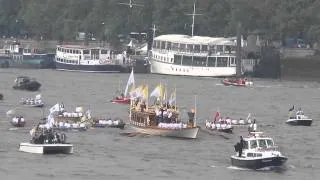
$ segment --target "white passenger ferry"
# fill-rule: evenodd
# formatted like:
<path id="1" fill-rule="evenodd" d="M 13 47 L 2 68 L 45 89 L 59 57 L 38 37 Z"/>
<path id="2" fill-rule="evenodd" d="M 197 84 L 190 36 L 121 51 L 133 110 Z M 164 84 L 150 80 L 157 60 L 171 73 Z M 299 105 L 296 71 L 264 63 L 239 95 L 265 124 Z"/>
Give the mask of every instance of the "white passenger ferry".
<path id="1" fill-rule="evenodd" d="M 125 57 L 122 54 L 110 49 L 106 49 L 99 47 L 75 46 L 77 45 L 58 45 L 56 51 L 56 55 L 55 62 L 57 70 L 78 71 L 89 72 L 126 72 L 128 67 Z"/>
<path id="2" fill-rule="evenodd" d="M 236 45 L 235 38 L 218 38 L 199 36 L 193 36 L 174 34 L 167 35 L 162 35 L 155 38 L 152 50 L 152 54 L 150 59 L 151 67 L 151 73 L 160 74 L 178 75 L 211 77 L 228 76 L 232 76 L 236 74 Z"/>
<path id="3" fill-rule="evenodd" d="M 192 32 L 191 36 L 178 34 L 172 34 L 162 35 L 154 38 L 151 53 L 150 62 L 151 66 L 150 69 L 151 73 L 159 74 L 178 75 L 192 76 L 215 77 L 223 76 L 223 77 L 236 75 L 236 38 L 211 37 L 201 36 L 194 36 L 194 24 L 195 16 L 200 14 L 196 14 L 196 6 L 194 2 L 193 9 L 193 13 L 188 15 L 192 15 L 193 22 L 192 23 Z M 155 27 L 154 29 L 154 35 L 155 33 Z"/>

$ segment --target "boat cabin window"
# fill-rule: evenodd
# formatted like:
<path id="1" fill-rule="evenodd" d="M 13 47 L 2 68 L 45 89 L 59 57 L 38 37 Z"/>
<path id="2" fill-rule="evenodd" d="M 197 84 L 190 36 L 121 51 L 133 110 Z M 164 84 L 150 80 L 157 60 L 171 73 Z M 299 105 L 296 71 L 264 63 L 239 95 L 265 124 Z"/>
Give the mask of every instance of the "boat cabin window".
<path id="1" fill-rule="evenodd" d="M 176 50 L 176 52 L 179 48 L 179 44 L 177 43 L 173 43 L 172 46 L 172 50 Z"/>
<path id="2" fill-rule="evenodd" d="M 259 145 L 259 147 L 263 148 L 267 148 L 267 144 L 265 139 L 260 139 L 259 141 L 258 139 Z"/>
<path id="3" fill-rule="evenodd" d="M 192 64 L 192 56 L 183 56 L 183 59 L 182 64 L 184 65 L 191 66 Z"/>
<path id="4" fill-rule="evenodd" d="M 223 52 L 223 46 L 221 45 L 217 45 L 216 48 L 217 48 L 217 52 Z"/>
<path id="5" fill-rule="evenodd" d="M 165 49 L 166 42 L 164 41 L 159 42 L 161 43 L 160 49 Z"/>
<path id="6" fill-rule="evenodd" d="M 201 48 L 201 52 L 205 52 L 208 51 L 208 46 L 206 45 L 202 45 Z"/>
<path id="7" fill-rule="evenodd" d="M 182 60 L 182 56 L 180 55 L 174 55 L 174 64 L 176 64 L 180 65 Z"/>
<path id="8" fill-rule="evenodd" d="M 108 50 L 101 50 L 101 54 L 108 54 Z"/>
<path id="9" fill-rule="evenodd" d="M 262 157 L 262 154 L 260 153 L 247 153 L 247 157 Z"/>
<path id="10" fill-rule="evenodd" d="M 215 67 L 216 65 L 215 66 L 216 62 L 216 57 L 208 57 L 208 65 L 206 66 L 211 67 Z"/>
<path id="11" fill-rule="evenodd" d="M 194 45 L 194 51 L 195 53 L 199 53 L 200 51 L 200 45 Z"/>
<path id="12" fill-rule="evenodd" d="M 226 57 L 218 57 L 217 60 L 217 67 L 228 67 L 228 58 Z"/>
<path id="13" fill-rule="evenodd" d="M 193 52 L 193 44 L 187 44 L 187 52 Z"/>
<path id="14" fill-rule="evenodd" d="M 251 140 L 250 143 L 250 149 L 254 149 L 257 148 L 257 141 L 255 140 Z"/>
<path id="15" fill-rule="evenodd" d="M 167 42 L 167 47 L 166 48 L 167 50 L 171 50 L 172 46 L 172 43 L 171 42 Z"/>
<path id="16" fill-rule="evenodd" d="M 193 66 L 206 66 L 206 59 L 207 61 L 206 57 L 200 57 L 194 56 L 193 59 Z"/>
<path id="17" fill-rule="evenodd" d="M 267 139 L 266 142 L 267 142 L 267 146 L 270 147 L 274 146 L 274 142 L 270 139 Z"/>
<path id="18" fill-rule="evenodd" d="M 179 50 L 183 52 L 186 51 L 186 44 L 180 44 Z"/>
<path id="19" fill-rule="evenodd" d="M 89 54 L 90 51 L 88 50 L 83 50 L 83 54 Z"/>

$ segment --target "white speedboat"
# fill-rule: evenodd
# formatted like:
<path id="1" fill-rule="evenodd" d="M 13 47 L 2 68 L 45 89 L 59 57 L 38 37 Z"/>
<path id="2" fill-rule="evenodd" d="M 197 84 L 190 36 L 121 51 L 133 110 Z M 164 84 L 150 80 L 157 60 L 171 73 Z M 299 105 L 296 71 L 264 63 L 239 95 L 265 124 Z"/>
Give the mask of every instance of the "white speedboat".
<path id="1" fill-rule="evenodd" d="M 19 147 L 19 151 L 30 153 L 43 154 L 68 154 L 73 153 L 73 145 L 69 143 L 66 143 L 66 135 L 63 133 L 58 133 L 53 131 L 53 129 L 43 129 L 39 128 L 39 124 L 37 127 L 33 128 L 30 132 L 32 139 L 30 142 L 26 142 L 20 143 Z"/>
<path id="2" fill-rule="evenodd" d="M 298 110 L 300 111 L 297 111 L 295 116 L 291 117 L 289 117 L 289 119 L 285 122 L 290 125 L 307 126 L 311 126 L 313 120 L 307 116 L 306 116 L 302 110 Z"/>
<path id="3" fill-rule="evenodd" d="M 270 167 L 279 167 L 283 165 L 287 161 L 287 157 L 286 157 L 279 151 L 277 146 L 275 145 L 273 140 L 271 137 L 263 136 L 261 132 L 251 132 L 248 137 L 245 138 L 241 141 L 235 145 L 236 154 L 231 156 L 231 160 L 232 166 L 251 169 L 260 169 Z"/>
<path id="4" fill-rule="evenodd" d="M 40 144 L 24 143 L 20 143 L 19 147 L 19 151 L 28 152 L 28 153 L 45 154 L 68 154 L 73 153 L 73 145 L 71 144 Z"/>

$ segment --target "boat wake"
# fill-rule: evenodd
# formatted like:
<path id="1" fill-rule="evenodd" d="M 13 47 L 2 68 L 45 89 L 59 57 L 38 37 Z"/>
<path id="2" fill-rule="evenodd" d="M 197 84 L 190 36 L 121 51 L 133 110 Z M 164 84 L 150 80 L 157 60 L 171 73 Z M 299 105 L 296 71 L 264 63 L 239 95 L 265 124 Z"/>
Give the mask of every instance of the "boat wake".
<path id="1" fill-rule="evenodd" d="M 120 135 L 130 137 L 134 137 L 139 136 L 143 137 L 150 136 L 150 134 L 138 132 L 122 132 L 124 133 L 120 133 Z"/>

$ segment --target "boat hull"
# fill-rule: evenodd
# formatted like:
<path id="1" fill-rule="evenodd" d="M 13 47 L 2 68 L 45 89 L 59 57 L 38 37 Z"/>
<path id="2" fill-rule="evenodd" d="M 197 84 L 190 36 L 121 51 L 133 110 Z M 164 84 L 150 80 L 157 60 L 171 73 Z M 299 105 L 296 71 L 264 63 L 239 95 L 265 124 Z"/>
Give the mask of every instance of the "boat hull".
<path id="1" fill-rule="evenodd" d="M 24 106 L 31 107 L 38 107 L 42 108 L 44 105 L 44 103 L 41 103 L 37 104 L 23 104 Z"/>
<path id="2" fill-rule="evenodd" d="M 260 169 L 270 167 L 279 167 L 283 165 L 287 160 L 287 158 L 283 156 L 274 157 L 264 158 L 254 158 L 246 159 L 242 157 L 235 156 L 231 156 L 231 162 L 232 166 L 233 166 L 250 169 Z"/>
<path id="3" fill-rule="evenodd" d="M 130 98 L 125 98 L 123 99 L 115 99 L 111 100 L 112 103 L 121 104 L 130 104 Z"/>
<path id="4" fill-rule="evenodd" d="M 197 138 L 198 130 L 199 132 L 199 127 L 189 128 L 173 129 L 155 128 L 141 127 L 133 125 L 132 126 L 137 132 L 151 135 L 164 136 L 169 137 L 182 138 L 189 139 L 193 139 Z"/>
<path id="5" fill-rule="evenodd" d="M 224 84 L 226 86 L 232 86 L 245 87 L 246 85 L 245 84 L 233 83 L 226 80 L 222 80 L 222 84 Z"/>
<path id="6" fill-rule="evenodd" d="M 11 121 L 12 126 L 17 127 L 24 127 L 26 123 L 27 122 L 23 121 L 17 122 Z"/>
<path id="7" fill-rule="evenodd" d="M 124 66 L 120 65 L 102 64 L 104 65 L 83 65 L 67 64 L 55 61 L 55 65 L 57 70 L 72 71 L 91 72 L 109 73 L 113 73 L 126 72 L 126 68 Z"/>
<path id="8" fill-rule="evenodd" d="M 30 153 L 41 154 L 69 154 L 73 153 L 73 145 L 71 144 L 38 144 L 24 143 L 20 143 L 19 147 L 19 151 Z"/>
<path id="9" fill-rule="evenodd" d="M 217 129 L 207 128 L 207 127 L 205 128 L 209 131 L 216 132 L 231 133 L 229 134 L 233 133 L 233 127 L 229 128 Z"/>
<path id="10" fill-rule="evenodd" d="M 288 119 L 286 122 L 287 124 L 297 126 L 311 126 L 312 122 L 312 119 Z"/>
<path id="11" fill-rule="evenodd" d="M 150 72 L 154 74 L 178 75 L 183 76 L 188 76 L 209 77 L 221 77 L 234 76 L 236 73 L 236 67 L 207 67 L 189 66 L 177 65 L 169 63 L 161 62 L 154 59 L 151 59 L 150 64 L 151 62 L 150 68 Z"/>

